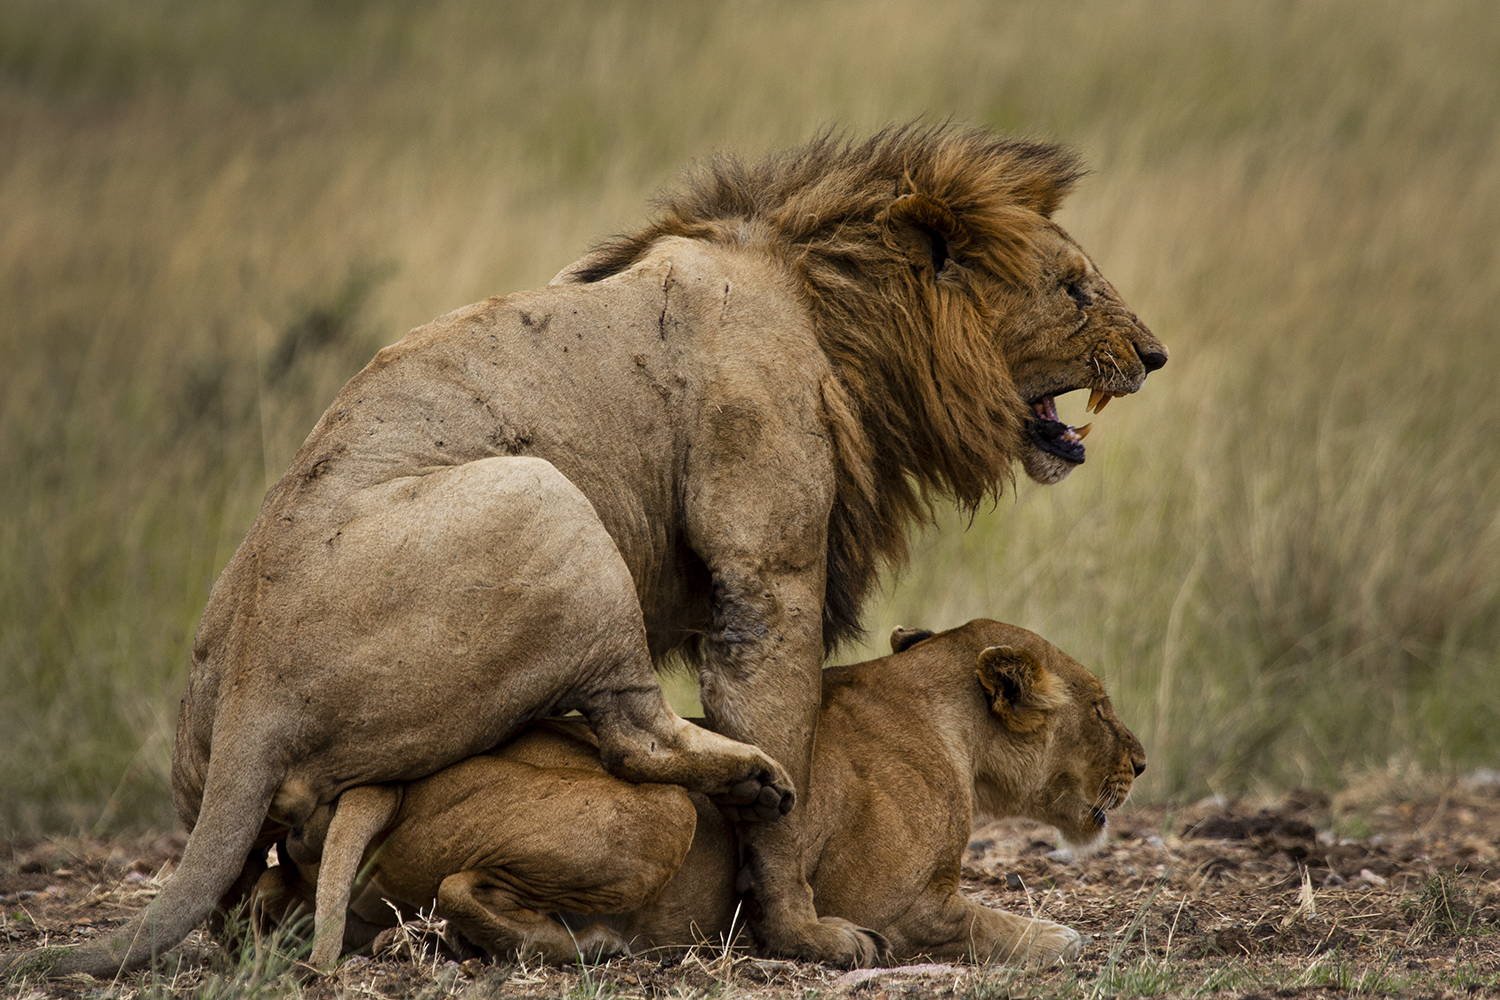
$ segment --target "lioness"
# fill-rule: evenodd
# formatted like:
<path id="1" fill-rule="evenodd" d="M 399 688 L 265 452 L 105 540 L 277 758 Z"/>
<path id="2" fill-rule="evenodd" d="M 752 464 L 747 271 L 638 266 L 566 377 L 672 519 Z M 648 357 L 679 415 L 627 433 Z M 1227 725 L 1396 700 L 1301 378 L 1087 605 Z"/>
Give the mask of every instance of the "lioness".
<path id="1" fill-rule="evenodd" d="M 1146 764 L 1140 743 L 1118 719 L 1102 686 L 1090 672 L 1034 633 L 993 621 L 977 620 L 943 633 L 896 629 L 890 657 L 826 671 L 810 794 L 804 801 L 804 858 L 819 912 L 838 912 L 885 936 L 896 961 L 923 956 L 977 960 L 1054 959 L 1076 953 L 1080 935 L 1063 925 L 989 909 L 959 894 L 960 865 L 975 814 L 1022 815 L 1056 826 L 1069 845 L 1087 850 L 1103 839 L 1107 810 L 1121 803 Z M 682 946 L 732 933 L 738 865 L 734 832 L 708 800 L 673 787 L 624 783 L 606 774 L 586 728 L 549 719 L 502 747 L 406 785 L 352 789 L 336 805 L 319 868 L 288 865 L 268 869 L 257 888 L 262 906 L 281 913 L 316 887 L 319 917 L 338 933 L 351 882 L 362 855 L 369 877 L 346 945 L 361 946 L 390 916 L 387 898 L 411 909 L 434 907 L 466 943 L 492 954 L 530 953 L 557 963 L 654 946 Z M 338 945 L 325 936 L 313 963 L 327 965 Z M 319 844 L 302 843 L 303 858 L 313 861 Z"/>
<path id="2" fill-rule="evenodd" d="M 517 638 L 495 639 L 495 601 L 543 578 L 530 569 L 533 530 L 564 539 L 570 529 L 508 511 L 507 461 L 516 455 L 545 459 L 582 493 L 619 550 L 637 593 L 650 658 L 680 650 L 699 670 L 703 707 L 715 731 L 762 748 L 806 790 L 825 651 L 858 631 L 859 609 L 882 565 L 903 559 L 907 526 L 937 494 L 973 507 L 1008 482 L 1018 461 L 1035 480 L 1056 483 L 1084 460 L 1083 431 L 1058 422 L 1054 396 L 1088 388 L 1091 410 L 1138 388 L 1168 354 L 1051 215 L 1082 172 L 1075 156 L 1051 144 L 1005 139 L 984 130 L 947 125 L 896 127 L 854 144 L 829 133 L 754 166 L 715 158 L 660 200 L 657 220 L 586 255 L 542 289 L 486 300 L 442 316 L 382 351 L 346 385 L 305 441 L 213 590 L 195 641 L 173 760 L 174 800 L 192 834 L 177 874 L 143 915 L 106 941 L 70 952 L 28 956 L 30 968 L 110 974 L 175 944 L 219 902 L 249 891 L 271 841 L 350 787 L 419 778 L 493 745 L 538 708 L 585 700 L 569 692 L 600 683 L 598 668 L 579 666 L 571 684 L 533 686 L 500 670 Z M 797 811 L 746 833 L 744 848 L 761 914 L 758 932 L 772 952 L 848 965 L 875 961 L 879 939 L 830 914 L 819 919 L 804 869 Z M 552 643 L 588 618 L 580 608 L 532 630 Z M 768 773 L 755 781 L 776 796 L 780 779 Z"/>

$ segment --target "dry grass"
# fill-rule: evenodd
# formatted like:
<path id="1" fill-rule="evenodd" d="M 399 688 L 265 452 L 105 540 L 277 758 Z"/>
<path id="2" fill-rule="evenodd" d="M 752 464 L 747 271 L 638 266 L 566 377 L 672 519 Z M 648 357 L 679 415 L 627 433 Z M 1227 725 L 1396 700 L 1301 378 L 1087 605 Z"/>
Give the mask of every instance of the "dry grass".
<path id="1" fill-rule="evenodd" d="M 436 946 L 433 920 L 408 923 L 374 959 L 350 958 L 326 978 L 309 977 L 303 964 L 310 928 L 256 938 L 244 928 L 239 956 L 197 931 L 152 970 L 128 974 L 107 985 L 84 976 L 54 983 L 13 982 L 7 995 L 28 1000 L 207 1000 L 218 997 L 284 998 L 288 1000 L 558 998 L 726 1000 L 808 1000 L 809 996 L 973 1000 L 1045 997 L 1061 1000 L 1147 996 L 1178 998 L 1294 996 L 1314 1000 L 1367 996 L 1495 996 L 1500 988 L 1500 888 L 1493 877 L 1500 850 L 1500 789 L 1491 775 L 1470 783 L 1404 782 L 1403 799 L 1391 804 L 1379 788 L 1346 791 L 1332 810 L 1361 813 L 1369 827 L 1358 839 L 1332 833 L 1328 797 L 1300 790 L 1279 800 L 1219 801 L 1124 810 L 1099 854 L 1071 863 L 1050 855 L 1048 828 L 1028 820 L 1001 820 L 976 830 L 962 865 L 962 891 L 985 905 L 1062 921 L 1088 938 L 1078 959 L 1060 968 L 924 963 L 848 974 L 809 963 L 766 960 L 717 942 L 559 968 L 523 961 L 459 961 Z M 19 950 L 89 940 L 117 926 L 154 896 L 184 839 L 178 835 L 154 840 L 63 838 L 0 847 L 0 937 Z"/>
<path id="2" fill-rule="evenodd" d="M 272 481 L 343 378 L 408 328 L 482 295 L 538 285 L 597 238 L 640 220 L 647 195 L 687 160 L 725 146 L 756 154 L 836 121 L 860 130 L 926 113 L 1060 138 L 1081 148 L 1096 169 L 1062 217 L 1175 354 L 1140 397 L 1116 402 L 1094 430 L 1089 464 L 1057 489 L 1022 488 L 973 523 L 944 512 L 903 580 L 868 616 L 877 636 L 894 623 L 944 626 L 982 613 L 1035 628 L 1104 674 L 1154 760 L 1141 785 L 1145 797 L 1338 780 L 1347 767 L 1403 759 L 1433 770 L 1465 765 L 1492 753 L 1500 624 L 1500 417 L 1489 380 L 1500 365 L 1500 171 L 1500 26 L 1485 3 L 858 5 L 261 4 L 18 0 L 0 7 L 0 302 L 0 670 L 0 831 L 169 825 L 166 767 L 188 642 L 209 588 Z"/>

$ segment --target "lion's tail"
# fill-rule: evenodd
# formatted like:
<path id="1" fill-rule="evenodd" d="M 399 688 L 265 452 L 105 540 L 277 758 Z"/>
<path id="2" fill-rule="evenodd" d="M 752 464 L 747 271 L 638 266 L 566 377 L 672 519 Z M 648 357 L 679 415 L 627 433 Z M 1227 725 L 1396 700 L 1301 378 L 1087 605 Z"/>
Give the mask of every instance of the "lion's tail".
<path id="1" fill-rule="evenodd" d="M 0 955 L 0 976 L 37 974 L 54 978 L 82 971 L 104 979 L 145 964 L 181 942 L 207 916 L 238 877 L 261 829 L 273 796 L 285 776 L 284 768 L 263 757 L 237 761 L 235 752 L 211 754 L 201 812 L 188 841 L 179 868 L 146 910 L 102 941 L 78 947 L 51 947 L 29 952 Z M 238 749 L 247 745 L 237 738 Z"/>

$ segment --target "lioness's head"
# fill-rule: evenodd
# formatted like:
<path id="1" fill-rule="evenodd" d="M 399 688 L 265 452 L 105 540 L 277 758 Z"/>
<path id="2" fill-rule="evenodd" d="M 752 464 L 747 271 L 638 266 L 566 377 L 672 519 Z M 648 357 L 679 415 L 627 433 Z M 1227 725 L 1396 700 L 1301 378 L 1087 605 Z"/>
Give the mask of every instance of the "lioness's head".
<path id="1" fill-rule="evenodd" d="M 980 619 L 945 634 L 952 656 L 971 657 L 976 710 L 981 731 L 975 762 L 975 795 L 977 811 L 993 816 L 1021 815 L 1056 826 L 1071 849 L 1084 852 L 1098 847 L 1107 827 L 1107 811 L 1122 804 L 1147 763 L 1142 745 L 1117 716 L 1102 685 L 1091 672 L 1040 637 L 1022 628 Z M 890 638 L 895 653 L 935 637 L 931 632 L 898 628 Z"/>

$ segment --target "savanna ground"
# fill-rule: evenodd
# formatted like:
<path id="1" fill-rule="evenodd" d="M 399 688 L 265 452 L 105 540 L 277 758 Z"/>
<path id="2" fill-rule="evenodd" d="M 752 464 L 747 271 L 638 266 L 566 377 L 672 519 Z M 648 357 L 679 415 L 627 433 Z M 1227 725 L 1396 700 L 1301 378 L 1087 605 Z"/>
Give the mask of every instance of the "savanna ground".
<path id="1" fill-rule="evenodd" d="M 374 958 L 352 958 L 325 979 L 310 975 L 290 939 L 253 940 L 236 958 L 198 932 L 155 970 L 104 983 L 85 977 L 57 983 L 12 983 L 19 998 L 285 997 L 302 998 L 674 997 L 805 998 L 816 996 L 1001 998 L 1038 997 L 1456 997 L 1500 995 L 1500 776 L 1480 771 L 1459 782 L 1418 787 L 1396 775 L 1369 778 L 1335 798 L 1301 791 L 1264 803 L 1211 799 L 1182 809 L 1160 804 L 1122 812 L 1103 851 L 1079 862 L 1058 858 L 1050 829 L 1022 820 L 1001 820 L 976 830 L 963 869 L 964 890 L 989 905 L 1061 920 L 1090 936 L 1077 961 L 1051 970 L 928 963 L 848 973 L 705 945 L 684 953 L 644 955 L 563 969 L 516 963 L 457 962 L 441 949 L 434 926 L 405 928 Z M 15 842 L 0 869 L 0 939 L 9 948 L 91 939 L 122 923 L 153 896 L 184 842 L 180 835 L 114 840 L 68 838 Z"/>
<path id="2" fill-rule="evenodd" d="M 190 640 L 209 589 L 275 478 L 340 383 L 405 330 L 488 294 L 539 285 L 603 235 L 631 228 L 681 164 L 726 147 L 756 156 L 832 124 L 860 132 L 925 114 L 1065 141 L 1094 167 L 1059 217 L 1173 352 L 1169 365 L 1095 421 L 1087 464 L 1057 488 L 1020 484 L 974 515 L 938 506 L 908 568 L 869 612 L 873 651 L 891 624 L 942 628 L 981 614 L 1034 628 L 1100 674 L 1152 759 L 1120 828 L 1163 817 L 1163 847 L 1126 839 L 1061 890 L 1095 897 L 1077 922 L 1097 937 L 1078 969 L 1022 981 L 1021 992 L 1111 992 L 1104 970 L 1179 975 L 1177 990 L 1301 988 L 1299 975 L 1403 977 L 1412 959 L 1454 960 L 1453 983 L 1486 980 L 1480 916 L 1457 938 L 1421 915 L 1435 877 L 1484 915 L 1495 832 L 1481 833 L 1464 873 L 1447 847 L 1418 848 L 1385 885 L 1313 885 L 1318 917 L 1258 938 L 1295 906 L 1290 863 L 1263 859 L 1253 839 L 1213 847 L 1238 864 L 1183 907 L 1166 965 L 1160 924 L 1200 868 L 1183 805 L 1218 795 L 1280 803 L 1291 790 L 1341 803 L 1371 775 L 1401 775 L 1400 788 L 1368 810 L 1304 820 L 1338 839 L 1438 835 L 1493 803 L 1457 779 L 1500 764 L 1500 427 L 1500 17 L 1482 0 L 1305 3 L 567 3 L 7 0 L 0 4 L 0 793 L 0 828 L 28 882 L 5 890 L 6 931 L 28 934 L 25 911 L 71 934 L 77 912 L 101 925 L 149 881 L 124 883 L 104 859 L 162 861 L 136 837 L 175 828 L 168 783 L 171 738 Z M 1222 914 L 1254 926 L 1252 954 L 1189 957 Z M 990 854 L 974 870 L 1039 884 L 1047 861 Z M 1148 956 L 1120 938 L 1154 888 L 1158 863 L 1174 873 L 1144 912 Z M 97 882 L 105 905 L 68 911 Z M 1081 423 L 1082 399 L 1065 398 L 1062 419 Z M 972 975 L 959 990 L 1010 988 Z M 824 989 L 821 973 L 802 971 L 793 983 Z M 979 878 L 975 890 L 1024 900 Z M 641 981 L 677 985 L 669 969 Z"/>

